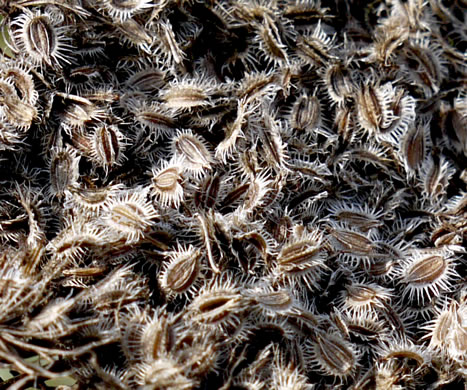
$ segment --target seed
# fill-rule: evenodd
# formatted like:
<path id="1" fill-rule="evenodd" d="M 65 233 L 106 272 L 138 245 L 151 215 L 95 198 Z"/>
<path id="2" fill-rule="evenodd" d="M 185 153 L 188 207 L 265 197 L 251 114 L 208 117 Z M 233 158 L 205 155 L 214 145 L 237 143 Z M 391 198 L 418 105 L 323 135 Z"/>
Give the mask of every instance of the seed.
<path id="1" fill-rule="evenodd" d="M 158 199 L 162 206 L 166 206 L 173 204 L 177 209 L 184 195 L 184 191 L 181 183 L 183 179 L 181 163 L 177 163 L 175 160 L 171 162 L 164 162 L 160 168 L 153 168 L 153 174 L 151 187 L 153 193 Z"/>
<path id="2" fill-rule="evenodd" d="M 299 56 L 307 63 L 321 67 L 327 66 L 331 59 L 337 59 L 331 53 L 334 46 L 334 38 L 328 37 L 321 27 L 321 22 L 319 22 L 311 34 L 302 35 L 297 38 L 297 48 Z"/>
<path id="3" fill-rule="evenodd" d="M 286 46 L 282 42 L 279 32 L 278 28 L 270 17 L 266 16 L 263 21 L 263 23 L 259 29 L 258 34 L 256 41 L 259 42 L 259 46 L 264 56 L 266 61 L 276 64 L 281 64 L 288 63 L 288 56 L 286 50 Z"/>
<path id="4" fill-rule="evenodd" d="M 324 374 L 342 378 L 349 376 L 355 369 L 357 365 L 357 360 L 351 344 L 348 343 L 336 335 L 331 334 L 319 333 L 316 338 L 316 341 L 312 343 L 313 357 L 313 362 L 317 364 Z"/>
<path id="5" fill-rule="evenodd" d="M 214 330 L 222 331 L 232 326 L 237 328 L 241 322 L 243 313 L 246 309 L 249 300 L 243 297 L 238 290 L 229 283 L 221 280 L 215 280 L 213 284 L 205 286 L 193 300 L 189 306 L 190 318 L 197 323 L 201 325 L 206 326 Z"/>
<path id="6" fill-rule="evenodd" d="M 108 200 L 103 211 L 105 216 L 104 220 L 108 226 L 126 238 L 127 242 L 139 240 L 147 229 L 153 224 L 152 220 L 158 215 L 152 206 L 146 199 L 146 191 L 135 191 L 133 192 L 123 192 L 117 196 Z"/>
<path id="7" fill-rule="evenodd" d="M 336 63 L 327 68 L 325 75 L 325 79 L 328 92 L 332 100 L 337 103 L 343 103 L 345 99 L 351 96 L 354 90 L 354 86 L 352 80 L 350 79 L 349 72 L 342 64 Z"/>
<path id="8" fill-rule="evenodd" d="M 271 72 L 267 73 L 263 72 L 261 73 L 249 73 L 244 77 L 237 93 L 240 100 L 247 104 L 251 104 L 258 101 L 266 100 L 267 97 L 272 96 L 278 91 L 280 87 L 276 82 L 276 75 Z"/>
<path id="9" fill-rule="evenodd" d="M 116 126 L 106 125 L 95 127 L 92 136 L 92 141 L 94 148 L 89 156 L 107 171 L 115 165 L 121 164 L 125 157 L 123 153 L 124 147 L 123 143 L 124 137 L 123 135 Z"/>
<path id="10" fill-rule="evenodd" d="M 37 110 L 32 104 L 25 102 L 19 98 L 16 92 L 15 87 L 11 82 L 0 78 L 0 118 L 3 118 L 8 125 L 22 129 L 28 129 L 37 115 Z"/>
<path id="11" fill-rule="evenodd" d="M 428 122 L 423 124 L 418 124 L 410 127 L 403 140 L 402 147 L 402 156 L 407 172 L 410 174 L 417 171 L 422 165 L 426 157 L 426 152 L 428 144 Z"/>
<path id="12" fill-rule="evenodd" d="M 440 158 L 427 160 L 422 168 L 422 174 L 424 189 L 423 194 L 434 203 L 438 202 L 442 199 L 446 192 L 446 188 L 449 183 L 451 178 L 455 171 L 449 162 L 443 156 Z"/>
<path id="13" fill-rule="evenodd" d="M 145 27 L 141 25 L 136 21 L 132 19 L 128 19 L 116 25 L 119 31 L 122 33 L 124 40 L 146 52 L 150 52 L 150 47 L 153 42 L 153 37 L 151 36 L 149 31 L 147 31 Z"/>
<path id="14" fill-rule="evenodd" d="M 383 225 L 381 218 L 381 212 L 376 212 L 371 210 L 366 206 L 349 205 L 336 203 L 329 208 L 330 213 L 334 216 L 337 221 L 345 223 L 350 227 L 353 226 L 358 228 L 363 232 L 368 232 L 369 230 L 377 228 Z"/>
<path id="15" fill-rule="evenodd" d="M 154 68 L 147 68 L 132 75 L 126 82 L 127 87 L 141 92 L 150 94 L 155 92 L 161 88 L 165 85 L 165 79 L 166 73 L 158 69 Z"/>
<path id="16" fill-rule="evenodd" d="M 389 96 L 387 96 L 387 92 L 383 88 L 370 85 L 365 85 L 359 92 L 357 97 L 358 107 L 358 116 L 360 124 L 363 129 L 367 130 L 370 134 L 375 135 L 381 133 L 381 130 L 388 127 L 392 120 L 392 114 L 389 108 Z"/>
<path id="17" fill-rule="evenodd" d="M 104 10 L 114 19 L 122 22 L 130 18 L 134 15 L 142 12 L 149 8 L 153 7 L 151 0 L 100 0 L 98 4 L 100 10 Z"/>
<path id="18" fill-rule="evenodd" d="M 210 97 L 209 95 L 210 89 L 208 85 L 208 81 L 200 80 L 192 80 L 188 81 L 173 82 L 161 93 L 161 97 L 167 107 L 178 110 L 190 110 L 193 108 L 206 106 L 210 104 Z"/>
<path id="19" fill-rule="evenodd" d="M 213 161 L 212 155 L 205 144 L 200 137 L 194 134 L 190 131 L 186 131 L 184 132 L 180 132 L 173 140 L 173 150 L 176 157 L 181 159 L 184 169 L 192 173 L 197 177 L 199 177 L 207 170 L 211 169 L 211 165 Z"/>
<path id="20" fill-rule="evenodd" d="M 29 56 L 33 62 L 39 65 L 46 64 L 50 66 L 59 65 L 59 61 L 70 63 L 68 58 L 71 48 L 66 42 L 69 40 L 64 36 L 65 28 L 57 27 L 51 16 L 46 13 L 41 13 L 38 11 L 35 13 L 28 11 L 15 18 L 12 24 L 18 29 L 12 34 L 19 48 Z"/>
<path id="21" fill-rule="evenodd" d="M 323 237 L 321 233 L 317 231 L 306 233 L 301 237 L 294 239 L 283 245 L 275 261 L 276 265 L 274 271 L 277 278 L 286 280 L 290 283 L 297 281 L 302 281 L 311 289 L 317 286 L 321 273 L 325 268 L 324 262 L 323 241 Z"/>
<path id="22" fill-rule="evenodd" d="M 366 236 L 360 233 L 351 230 L 345 229 L 335 229 L 331 228 L 330 233 L 332 236 L 341 247 L 339 250 L 343 253 L 349 252 L 358 255 L 367 255 L 371 254 L 374 249 L 374 245 L 373 241 Z"/>
<path id="23" fill-rule="evenodd" d="M 5 79 L 9 79 L 12 83 L 16 89 L 18 93 L 18 98 L 22 101 L 34 107 L 38 99 L 39 95 L 35 88 L 35 84 L 33 79 L 29 71 L 21 66 L 15 65 L 11 65 L 4 69 L 3 74 Z"/>
<path id="24" fill-rule="evenodd" d="M 169 255 L 170 261 L 164 268 L 160 275 L 160 280 L 161 288 L 170 296 L 192 292 L 196 281 L 200 275 L 201 267 L 200 258 L 201 260 L 201 251 L 190 245 L 188 248 L 180 247 Z"/>
<path id="25" fill-rule="evenodd" d="M 299 131 L 312 130 L 315 128 L 320 127 L 322 119 L 321 116 L 321 107 L 320 102 L 317 96 L 301 95 L 294 104 L 292 110 L 290 120 L 293 128 Z"/>
<path id="26" fill-rule="evenodd" d="M 199 209 L 204 209 L 206 210 L 213 209 L 216 204 L 218 200 L 219 193 L 221 186 L 221 177 L 217 174 L 212 175 L 208 175 L 204 181 L 200 185 L 199 189 L 195 192 L 194 196 L 194 200 L 195 206 Z"/>
<path id="27" fill-rule="evenodd" d="M 172 26 L 169 21 L 159 23 L 158 28 L 159 26 L 158 34 L 159 42 L 158 51 L 166 58 L 166 62 L 168 65 L 177 64 L 181 64 L 185 58 L 185 54 L 176 41 Z"/>
<path id="28" fill-rule="evenodd" d="M 419 253 L 414 255 L 408 262 L 402 273 L 402 281 L 405 285 L 404 295 L 408 295 L 412 301 L 415 297 L 418 302 L 424 303 L 428 299 L 435 295 L 439 294 L 439 290 L 449 290 L 449 283 L 451 278 L 457 276 L 457 273 L 454 271 L 452 262 L 446 256 L 443 252 L 435 252 L 432 254 L 427 254 Z"/>
<path id="29" fill-rule="evenodd" d="M 392 296 L 391 292 L 387 289 L 373 283 L 369 284 L 353 283 L 345 286 L 346 290 L 342 296 L 342 304 L 344 309 L 354 312 L 366 312 L 377 307 L 381 307 L 383 302 L 386 302 L 390 300 Z"/>
<path id="30" fill-rule="evenodd" d="M 76 156 L 75 152 L 68 148 L 64 149 L 58 149 L 54 150 L 50 164 L 50 192 L 52 196 L 62 197 L 69 188 L 75 185 L 77 181 L 79 173 L 78 170 L 78 166 L 80 158 Z"/>

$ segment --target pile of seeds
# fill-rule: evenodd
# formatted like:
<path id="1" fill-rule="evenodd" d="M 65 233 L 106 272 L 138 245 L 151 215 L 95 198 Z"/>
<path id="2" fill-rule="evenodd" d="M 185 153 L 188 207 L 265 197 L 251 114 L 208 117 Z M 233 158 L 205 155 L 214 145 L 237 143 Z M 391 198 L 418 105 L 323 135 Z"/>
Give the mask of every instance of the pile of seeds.
<path id="1" fill-rule="evenodd" d="M 458 389 L 467 376 L 467 114 L 465 1 L 413 0 L 340 1 L 326 0 L 62 0 L 7 0 L 2 5 L 3 54 L 0 69 L 0 276 L 0 361 L 9 366 L 16 376 L 1 385 L 16 389 L 43 385 L 49 378 L 72 376 L 77 388 L 169 390 L 202 389 Z M 40 355 L 40 365 L 26 358 Z"/>

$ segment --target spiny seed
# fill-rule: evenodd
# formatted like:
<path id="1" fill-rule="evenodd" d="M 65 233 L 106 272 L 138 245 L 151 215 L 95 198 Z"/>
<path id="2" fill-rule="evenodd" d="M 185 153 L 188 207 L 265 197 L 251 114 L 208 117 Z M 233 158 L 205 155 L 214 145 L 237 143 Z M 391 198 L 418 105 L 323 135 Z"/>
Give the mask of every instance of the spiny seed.
<path id="1" fill-rule="evenodd" d="M 185 84 L 174 84 L 167 90 L 165 92 L 162 97 L 167 107 L 177 109 L 191 109 L 195 107 L 204 106 L 209 103 L 209 96 L 206 92 L 206 88 L 201 86 Z"/>
<path id="2" fill-rule="evenodd" d="M 175 153 L 185 162 L 184 167 L 189 170 L 194 172 L 196 174 L 200 174 L 206 169 L 210 169 L 211 167 L 212 158 L 211 153 L 200 139 L 196 136 L 190 133 L 181 133 L 173 140 L 174 149 Z"/>
<path id="3" fill-rule="evenodd" d="M 383 121 L 383 117 L 385 108 L 382 105 L 381 98 L 377 94 L 375 88 L 367 84 L 360 92 L 358 96 L 358 107 L 359 117 L 362 122 L 362 125 L 367 129 L 371 131 L 378 131 Z"/>
<path id="4" fill-rule="evenodd" d="M 119 139 L 123 138 L 117 128 L 113 126 L 100 126 L 95 131 L 94 136 L 95 156 L 99 162 L 106 170 L 117 164 L 121 161 L 123 156 L 122 151 L 122 146 Z"/>
<path id="5" fill-rule="evenodd" d="M 61 197 L 76 181 L 78 173 L 77 166 L 79 159 L 77 158 L 67 150 L 58 150 L 53 156 L 50 165 L 50 174 L 51 188 L 54 194 L 55 195 Z"/>
<path id="6" fill-rule="evenodd" d="M 56 28 L 51 18 L 48 14 L 34 13 L 29 12 L 21 15 L 13 21 L 13 25 L 17 26 L 18 30 L 14 32 L 14 36 L 18 43 L 18 46 L 26 52 L 36 64 L 44 64 L 52 65 L 57 64 L 59 60 L 69 63 L 69 60 L 65 57 L 65 53 L 69 50 L 65 43 L 66 39 L 63 35 L 63 28 Z M 60 50 L 64 51 L 61 54 Z"/>
<path id="7" fill-rule="evenodd" d="M 293 300 L 289 292 L 285 290 L 278 291 L 260 293 L 257 293 L 254 298 L 258 304 L 268 310 L 274 311 L 278 311 L 278 310 L 282 311 L 287 309 L 292 306 Z"/>
<path id="8" fill-rule="evenodd" d="M 408 270 L 405 276 L 405 281 L 409 283 L 418 284 L 423 284 L 432 283 L 438 279 L 444 273 L 448 266 L 448 264 L 443 256 L 432 256 L 426 257 L 417 262 L 411 267 Z"/>
<path id="9" fill-rule="evenodd" d="M 342 245 L 344 251 L 354 251 L 358 253 L 369 254 L 373 251 L 374 247 L 374 243 L 370 239 L 363 235 L 359 233 L 350 230 L 338 229 L 331 229 L 330 231 L 331 235 L 335 238 L 338 243 Z"/>
<path id="10" fill-rule="evenodd" d="M 169 163 L 166 167 L 163 167 L 158 170 L 153 171 L 152 186 L 153 193 L 158 197 L 162 205 L 168 205 L 173 203 L 177 208 L 183 196 L 183 188 L 181 184 L 182 179 L 181 168 L 177 165 L 173 165 Z"/>
<path id="11" fill-rule="evenodd" d="M 173 254 L 173 259 L 167 266 L 161 277 L 161 285 L 164 290 L 171 294 L 179 294 L 188 291 L 190 287 L 192 287 L 199 275 L 200 271 L 200 265 L 201 251 L 192 247 L 186 250 L 182 250 Z"/>
<path id="12" fill-rule="evenodd" d="M 315 346 L 316 360 L 323 370 L 325 372 L 335 376 L 342 377 L 348 376 L 356 367 L 356 359 L 353 351 L 343 340 L 336 336 L 328 335 L 318 335 Z"/>
<path id="13" fill-rule="evenodd" d="M 295 103 L 292 109 L 291 120 L 291 124 L 293 128 L 299 130 L 299 131 L 310 130 L 320 126 L 321 122 L 321 108 L 320 104 L 319 99 L 315 96 L 302 95 Z"/>
<path id="14" fill-rule="evenodd" d="M 405 137 L 403 143 L 403 155 L 405 159 L 406 164 L 410 171 L 414 171 L 418 169 L 422 164 L 425 158 L 426 154 L 426 149 L 425 134 L 426 128 L 422 125 L 417 125 L 410 128 Z"/>

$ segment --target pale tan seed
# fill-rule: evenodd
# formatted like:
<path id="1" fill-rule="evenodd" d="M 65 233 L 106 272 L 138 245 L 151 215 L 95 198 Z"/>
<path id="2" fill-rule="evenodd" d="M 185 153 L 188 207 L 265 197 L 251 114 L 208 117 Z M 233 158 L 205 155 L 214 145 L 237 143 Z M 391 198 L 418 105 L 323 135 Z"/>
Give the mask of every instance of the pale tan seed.
<path id="1" fill-rule="evenodd" d="M 175 140 L 174 144 L 176 153 L 183 158 L 186 163 L 188 163 L 190 169 L 196 170 L 200 170 L 211 167 L 211 153 L 201 141 L 194 136 L 189 134 L 180 134 Z"/>
<path id="2" fill-rule="evenodd" d="M 280 268 L 282 268 L 288 272 L 292 272 L 295 270 L 299 270 L 305 267 L 316 265 L 316 260 L 320 259 L 320 254 L 321 248 L 317 246 L 315 242 L 301 241 L 294 243 L 288 244 L 284 246 L 278 256 L 277 261 Z"/>
<path id="3" fill-rule="evenodd" d="M 371 253 L 374 248 L 374 244 L 370 239 L 363 235 L 359 233 L 347 230 L 343 230 L 331 229 L 331 234 L 344 248 L 344 250 L 355 251 L 363 253 Z"/>
<path id="4" fill-rule="evenodd" d="M 29 44 L 36 56 L 42 58 L 48 63 L 57 46 L 57 40 L 56 33 L 48 18 L 44 16 L 35 16 L 29 24 L 27 34 L 29 38 Z"/>
<path id="5" fill-rule="evenodd" d="M 168 89 L 163 96 L 163 100 L 165 101 L 167 107 L 171 108 L 182 109 L 190 109 L 196 107 L 207 105 L 209 96 L 206 93 L 204 88 L 196 86 L 184 85 L 175 85 Z"/>
<path id="6" fill-rule="evenodd" d="M 111 209 L 111 218 L 112 222 L 125 228 L 134 229 L 139 231 L 141 228 L 145 228 L 148 224 L 147 221 L 147 217 L 145 211 L 141 208 L 134 204 L 128 203 L 118 204 L 114 205 Z"/>
<path id="7" fill-rule="evenodd" d="M 363 231 L 367 231 L 371 229 L 380 227 L 383 223 L 376 219 L 369 217 L 367 214 L 354 211 L 343 210 L 336 213 L 336 219 L 339 221 L 346 221 L 349 225 L 353 225 L 359 227 Z"/>
<path id="8" fill-rule="evenodd" d="M 430 284 L 434 282 L 442 276 L 450 264 L 445 260 L 443 256 L 433 255 L 434 256 L 429 256 L 419 260 L 408 270 L 405 276 L 406 282 L 416 284 Z"/>
<path id="9" fill-rule="evenodd" d="M 95 137 L 95 144 L 97 156 L 100 162 L 106 167 L 110 167 L 116 164 L 120 158 L 121 154 L 121 148 L 117 133 L 116 133 L 115 129 L 109 126 L 101 126 L 96 130 Z"/>
<path id="10" fill-rule="evenodd" d="M 158 173 L 152 180 L 154 187 L 161 192 L 171 192 L 175 191 L 179 183 L 181 177 L 178 167 L 170 167 Z"/>
<path id="11" fill-rule="evenodd" d="M 214 325 L 225 320 L 234 315 L 237 315 L 242 308 L 243 304 L 243 299 L 240 294 L 228 291 L 213 291 L 202 295 L 200 295 L 194 299 L 192 306 L 195 311 L 195 318 L 198 322 L 209 325 Z"/>
<path id="12" fill-rule="evenodd" d="M 292 296 L 285 290 L 281 290 L 279 291 L 270 291 L 262 293 L 258 293 L 255 295 L 255 299 L 258 304 L 270 310 L 276 311 L 279 310 L 285 310 L 291 306 L 293 302 Z"/>

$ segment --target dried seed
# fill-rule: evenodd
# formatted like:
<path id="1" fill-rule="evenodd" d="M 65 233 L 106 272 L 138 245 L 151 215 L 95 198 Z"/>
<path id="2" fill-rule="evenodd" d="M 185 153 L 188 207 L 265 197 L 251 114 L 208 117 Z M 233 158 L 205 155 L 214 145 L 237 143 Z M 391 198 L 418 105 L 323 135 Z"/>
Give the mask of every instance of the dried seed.
<path id="1" fill-rule="evenodd" d="M 290 120 L 292 127 L 300 132 L 308 130 L 312 130 L 321 126 L 322 120 L 322 111 L 320 102 L 317 96 L 310 96 L 305 94 L 300 96 L 294 104 L 291 111 Z"/>
<path id="2" fill-rule="evenodd" d="M 331 334 L 319 333 L 316 338 L 316 341 L 312 343 L 312 359 L 313 363 L 317 364 L 320 369 L 324 374 L 343 378 L 349 376 L 356 369 L 357 363 L 356 355 L 351 345 L 336 335 Z"/>
<path id="3" fill-rule="evenodd" d="M 106 204 L 103 211 L 106 225 L 125 238 L 127 242 L 138 241 L 153 223 L 153 219 L 158 215 L 151 204 L 146 199 L 146 191 L 135 191 L 131 192 L 123 192 L 112 198 L 107 200 Z"/>
<path id="4" fill-rule="evenodd" d="M 176 41 L 172 26 L 169 21 L 158 23 L 158 33 L 159 43 L 158 50 L 166 59 L 166 63 L 171 65 L 174 64 L 181 64 L 185 58 L 185 54 L 181 48 L 178 42 Z"/>
<path id="5" fill-rule="evenodd" d="M 181 182 L 183 181 L 182 170 L 182 163 L 174 161 L 170 162 L 165 161 L 160 168 L 153 168 L 152 173 L 153 174 L 151 186 L 152 192 L 157 198 L 161 205 L 165 207 L 172 204 L 177 208 L 184 196 L 184 191 Z"/>
<path id="6" fill-rule="evenodd" d="M 91 137 L 93 148 L 90 154 L 91 159 L 97 162 L 106 172 L 114 166 L 122 163 L 125 158 L 123 153 L 124 149 L 124 142 L 125 138 L 116 126 L 110 125 L 96 126 Z"/>
<path id="7" fill-rule="evenodd" d="M 452 278 L 457 276 L 452 262 L 443 251 L 430 253 L 417 253 L 408 261 L 401 274 L 401 281 L 405 284 L 404 295 L 408 295 L 410 300 L 416 299 L 419 302 L 424 303 L 433 296 L 439 294 L 440 290 L 446 291 L 450 289 L 450 282 Z"/>
<path id="8" fill-rule="evenodd" d="M 322 234 L 318 231 L 314 231 L 309 233 L 304 233 L 303 236 L 294 239 L 283 245 L 275 260 L 275 267 L 273 271 L 277 279 L 284 279 L 291 283 L 302 281 L 311 289 L 316 288 L 322 272 L 326 268 L 324 263 L 323 238 Z"/>
<path id="9" fill-rule="evenodd" d="M 14 19 L 12 23 L 17 29 L 13 34 L 16 44 L 20 50 L 28 55 L 34 63 L 39 65 L 46 64 L 50 66 L 59 65 L 60 62 L 70 63 L 69 57 L 71 49 L 68 43 L 68 38 L 65 37 L 66 28 L 57 26 L 50 14 L 37 12 L 35 13 L 28 11 Z"/>
<path id="10" fill-rule="evenodd" d="M 300 57 L 307 63 L 321 67 L 327 66 L 330 60 L 334 60 L 337 58 L 331 54 L 334 47 L 334 37 L 328 37 L 321 27 L 321 22 L 319 22 L 311 34 L 302 35 L 297 38 L 297 50 Z"/>
<path id="11" fill-rule="evenodd" d="M 275 64 L 288 64 L 288 56 L 286 51 L 286 47 L 283 43 L 280 35 L 279 30 L 275 23 L 270 17 L 266 15 L 260 28 L 257 35 L 256 40 L 259 44 L 259 46 L 264 56 L 266 61 Z"/>
<path id="12" fill-rule="evenodd" d="M 160 275 L 160 284 L 165 293 L 171 296 L 182 294 L 194 293 L 196 287 L 196 282 L 200 274 L 201 268 L 201 264 L 200 260 L 202 255 L 200 250 L 190 245 L 187 249 L 179 246 L 177 250 L 169 254 L 170 260 L 164 267 L 164 268 Z"/>
<path id="13" fill-rule="evenodd" d="M 70 188 L 76 184 L 79 175 L 78 166 L 80 158 L 76 156 L 75 152 L 69 148 L 64 149 L 54 149 L 50 164 L 50 192 L 52 196 L 62 197 Z"/>
<path id="14" fill-rule="evenodd" d="M 210 98 L 210 94 L 212 86 L 209 85 L 209 81 L 205 80 L 200 80 L 193 79 L 189 80 L 185 80 L 172 82 L 161 94 L 161 97 L 167 107 L 178 110 L 190 110 L 194 108 L 203 107 L 211 104 Z"/>
<path id="15" fill-rule="evenodd" d="M 212 285 L 208 285 L 201 289 L 199 293 L 189 305 L 190 318 L 198 324 L 209 327 L 215 330 L 221 331 L 229 327 L 238 327 L 241 322 L 242 316 L 247 307 L 249 300 L 243 297 L 238 290 L 227 281 L 216 280 Z"/>
<path id="16" fill-rule="evenodd" d="M 152 0 L 101 0 L 97 2 L 100 11 L 105 11 L 114 19 L 122 22 L 130 18 L 134 15 L 143 12 L 147 9 L 153 7 Z"/>
<path id="17" fill-rule="evenodd" d="M 37 110 L 34 105 L 23 101 L 18 96 L 14 85 L 8 80 L 0 79 L 0 116 L 7 124 L 20 129 L 28 129 L 37 115 Z"/>
<path id="18" fill-rule="evenodd" d="M 184 170 L 194 174 L 197 177 L 202 176 L 205 171 L 211 169 L 211 165 L 213 161 L 212 153 L 208 149 L 203 140 L 198 136 L 189 131 L 181 132 L 174 138 L 172 142 L 174 154 L 177 158 L 180 158 L 183 165 Z"/>
<path id="19" fill-rule="evenodd" d="M 352 81 L 349 75 L 349 71 L 340 63 L 336 63 L 328 67 L 325 73 L 325 79 L 328 92 L 332 100 L 337 103 L 343 103 L 347 98 L 351 96 L 354 91 L 354 86 Z"/>
<path id="20" fill-rule="evenodd" d="M 428 123 L 420 124 L 410 127 L 403 140 L 401 150 L 404 163 L 408 174 L 412 174 L 418 170 L 423 164 L 426 158 L 428 143 L 429 125 Z"/>
<path id="21" fill-rule="evenodd" d="M 374 283 L 367 284 L 357 283 L 353 283 L 345 286 L 346 291 L 342 295 L 341 299 L 343 308 L 352 312 L 359 312 L 357 313 L 367 312 L 378 307 L 382 307 L 383 303 L 390 301 L 392 294 L 389 290 Z"/>
<path id="22" fill-rule="evenodd" d="M 148 94 L 153 93 L 157 91 L 165 85 L 165 79 L 166 73 L 158 69 L 154 68 L 148 68 L 141 71 L 137 72 L 128 78 L 126 82 L 127 87 Z"/>

